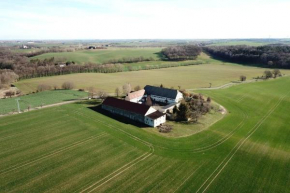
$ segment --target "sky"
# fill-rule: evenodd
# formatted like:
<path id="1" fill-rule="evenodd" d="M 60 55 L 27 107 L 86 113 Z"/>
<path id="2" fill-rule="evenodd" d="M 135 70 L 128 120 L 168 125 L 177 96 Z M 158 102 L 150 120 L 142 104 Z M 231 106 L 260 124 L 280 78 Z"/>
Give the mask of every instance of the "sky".
<path id="1" fill-rule="evenodd" d="M 30 39 L 34 40 L 41 39 L 152 39 L 235 39 L 258 38 L 290 38 L 290 27 L 289 23 L 290 13 L 290 0 L 0 0 L 0 40 Z"/>

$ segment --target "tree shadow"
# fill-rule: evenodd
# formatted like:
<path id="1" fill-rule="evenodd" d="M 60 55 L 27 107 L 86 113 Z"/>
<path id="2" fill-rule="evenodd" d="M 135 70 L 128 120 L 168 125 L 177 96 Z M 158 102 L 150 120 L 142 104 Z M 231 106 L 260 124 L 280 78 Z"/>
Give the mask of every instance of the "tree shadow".
<path id="1" fill-rule="evenodd" d="M 159 59 L 163 61 L 168 61 L 168 60 L 161 52 L 158 52 L 154 53 L 157 57 Z"/>
<path id="2" fill-rule="evenodd" d="M 91 110 L 101 114 L 117 121 L 122 123 L 127 124 L 140 128 L 147 128 L 148 126 L 144 124 L 133 120 L 126 117 L 124 117 L 120 115 L 114 114 L 110 112 L 103 109 L 102 109 L 101 105 L 96 105 L 98 106 L 89 107 L 87 107 Z"/>

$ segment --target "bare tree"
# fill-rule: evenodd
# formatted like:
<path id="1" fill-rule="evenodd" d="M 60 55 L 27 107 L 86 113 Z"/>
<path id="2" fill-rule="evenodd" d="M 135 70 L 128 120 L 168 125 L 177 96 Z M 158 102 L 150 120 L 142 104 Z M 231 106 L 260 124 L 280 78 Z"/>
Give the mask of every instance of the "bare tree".
<path id="1" fill-rule="evenodd" d="M 62 85 L 62 89 L 69 90 L 73 89 L 75 86 L 73 82 L 64 82 Z"/>
<path id="2" fill-rule="evenodd" d="M 97 91 L 97 97 L 101 99 L 105 99 L 108 95 L 105 91 L 101 90 Z"/>
<path id="3" fill-rule="evenodd" d="M 118 87 L 115 89 L 115 93 L 118 98 L 121 94 L 121 89 L 122 88 Z"/>
<path id="4" fill-rule="evenodd" d="M 94 98 L 94 96 L 97 92 L 97 90 L 93 87 L 89 87 L 88 90 L 88 98 Z"/>
<path id="5" fill-rule="evenodd" d="M 37 91 L 42 92 L 42 91 L 51 90 L 51 86 L 44 84 L 39 84 L 37 88 Z"/>
<path id="6" fill-rule="evenodd" d="M 246 81 L 246 76 L 242 75 L 240 77 L 240 81 Z"/>
<path id="7" fill-rule="evenodd" d="M 126 95 L 131 92 L 131 85 L 129 83 L 125 83 L 127 84 L 123 85 L 123 94 Z"/>
<path id="8" fill-rule="evenodd" d="M 142 90 L 140 89 L 142 88 L 138 85 L 134 87 L 134 91 Z"/>

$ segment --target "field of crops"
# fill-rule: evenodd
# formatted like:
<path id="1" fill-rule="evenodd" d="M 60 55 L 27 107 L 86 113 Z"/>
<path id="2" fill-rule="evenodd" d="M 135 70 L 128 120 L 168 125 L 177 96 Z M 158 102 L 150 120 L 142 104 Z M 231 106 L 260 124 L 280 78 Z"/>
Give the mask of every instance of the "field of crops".
<path id="1" fill-rule="evenodd" d="M 20 111 L 27 110 L 29 106 L 31 109 L 34 108 L 42 106 L 47 105 L 63 102 L 71 100 L 83 98 L 87 96 L 87 93 L 78 91 L 70 90 L 54 90 L 50 91 L 46 91 L 28 95 L 22 96 L 15 98 L 0 99 L 0 115 L 12 112 L 18 111 L 18 109 L 16 99 L 19 99 Z"/>
<path id="2" fill-rule="evenodd" d="M 180 86 L 185 89 L 196 88 L 209 87 L 210 83 L 215 87 L 234 81 L 238 81 L 241 75 L 246 75 L 248 80 L 258 76 L 262 76 L 266 69 L 246 66 L 230 63 L 225 63 L 211 59 L 203 55 L 202 58 L 197 59 L 205 63 L 200 65 L 176 67 L 159 69 L 112 73 L 90 73 L 72 74 L 59 76 L 28 79 L 17 82 L 16 85 L 23 93 L 28 93 L 36 90 L 37 86 L 40 84 L 56 85 L 61 86 L 62 82 L 68 81 L 73 82 L 77 88 L 87 88 L 91 86 L 95 87 L 98 89 L 102 89 L 113 94 L 116 88 L 125 84 L 126 83 L 130 83 L 134 86 L 138 85 L 143 86 L 148 85 L 158 85 L 162 84 L 168 87 L 172 86 L 176 88 Z M 284 74 L 290 74 L 290 70 L 280 70 Z"/>
<path id="3" fill-rule="evenodd" d="M 84 50 L 72 52 L 49 53 L 48 53 L 33 57 L 33 58 L 37 58 L 42 59 L 54 57 L 55 58 L 62 58 L 68 61 L 73 61 L 79 64 L 87 63 L 89 62 L 101 64 L 99 63 L 105 63 L 113 59 L 121 59 L 125 57 L 135 58 L 138 57 L 143 56 L 144 58 L 148 58 L 152 57 L 153 59 L 158 60 L 159 58 L 159 54 L 161 50 L 161 48 L 131 48 L 133 49 L 127 48 L 112 48 L 108 49 L 104 49 L 88 50 Z"/>
<path id="4" fill-rule="evenodd" d="M 46 191 L 57 192 L 222 192 L 289 192 L 290 180 L 290 130 L 289 107 L 290 109 L 289 77 L 279 79 L 242 85 L 220 90 L 200 91 L 227 108 L 228 112 L 227 116 L 208 129 L 186 138 L 167 138 L 154 134 L 136 126 L 116 121 L 98 112 L 84 104 L 72 104 L 6 117 L 0 119 L 0 189 L 4 192 L 41 192 Z"/>

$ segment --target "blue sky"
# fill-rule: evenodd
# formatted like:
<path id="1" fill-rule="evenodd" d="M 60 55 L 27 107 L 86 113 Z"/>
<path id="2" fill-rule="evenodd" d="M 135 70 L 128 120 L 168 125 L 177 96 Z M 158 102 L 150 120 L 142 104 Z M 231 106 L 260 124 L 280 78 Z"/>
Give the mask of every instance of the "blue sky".
<path id="1" fill-rule="evenodd" d="M 290 38 L 290 27 L 289 23 L 290 13 L 290 0 L 284 0 L 199 0 L 91 0 L 0 0 L 0 39 L 4 40 L 7 39 L 199 39 L 232 38 Z"/>

